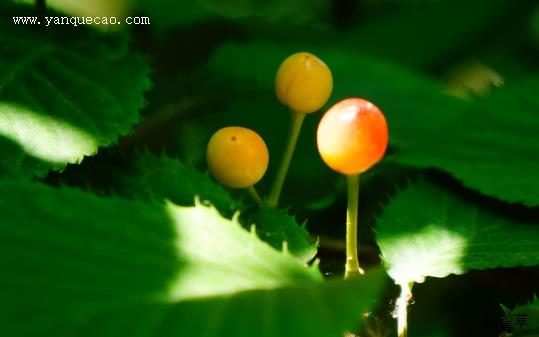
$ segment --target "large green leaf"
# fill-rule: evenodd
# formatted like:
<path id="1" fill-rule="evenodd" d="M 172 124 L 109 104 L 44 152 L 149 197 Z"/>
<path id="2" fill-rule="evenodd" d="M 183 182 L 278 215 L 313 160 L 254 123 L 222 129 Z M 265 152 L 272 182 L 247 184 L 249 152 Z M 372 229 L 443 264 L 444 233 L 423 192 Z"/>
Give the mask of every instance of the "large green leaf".
<path id="1" fill-rule="evenodd" d="M 83 27 L 57 26 L 53 29 L 39 30 L 33 25 L 14 24 L 11 15 L 34 15 L 22 7 L 15 10 L 6 10 L 0 18 L 0 42 L 2 46 L 0 53 L 0 152 L 3 159 L 0 163 L 0 174 L 31 175 L 44 176 L 49 169 L 60 170 L 68 163 L 79 163 L 84 156 L 96 154 L 98 147 L 113 144 L 119 136 L 127 134 L 139 119 L 138 111 L 144 103 L 143 92 L 149 87 L 148 66 L 141 56 L 128 50 L 127 35 L 107 35 L 86 31 Z"/>
<path id="2" fill-rule="evenodd" d="M 56 189 L 26 182 L 0 181 L 0 266 L 3 275 L 0 279 L 0 296 L 3 308 L 0 318 L 0 331 L 3 336 L 101 336 L 155 334 L 162 336 L 201 336 L 207 334 L 218 336 L 253 336 L 264 330 L 270 336 L 336 336 L 353 327 L 360 313 L 373 305 L 381 287 L 383 276 L 378 271 L 356 282 L 341 281 L 325 283 L 316 266 L 306 267 L 286 253 L 277 251 L 244 229 L 234 220 L 224 218 L 213 208 L 198 204 L 193 207 L 182 207 L 171 204 L 145 203 L 112 198 L 102 198 L 74 189 Z"/>
<path id="3" fill-rule="evenodd" d="M 471 269 L 484 269 L 502 267 L 530 266 L 539 264 L 539 224 L 536 219 L 534 222 L 521 221 L 505 217 L 502 213 L 495 212 L 421 180 L 398 194 L 385 209 L 376 226 L 376 240 L 381 250 L 383 260 L 391 277 L 399 284 L 406 284 L 410 282 L 423 282 L 427 276 L 436 277 L 444 277 L 450 274 L 462 274 Z"/>
<path id="4" fill-rule="evenodd" d="M 539 97 L 535 94 L 539 88 L 539 77 L 535 76 L 517 83 L 512 83 L 494 92 L 485 98 L 471 103 L 458 115 L 448 122 L 430 129 L 412 130 L 406 134 L 407 142 L 399 144 L 399 154 L 395 157 L 398 162 L 415 166 L 428 167 L 435 167 L 450 173 L 468 187 L 478 189 L 481 193 L 499 198 L 505 201 L 522 203 L 528 206 L 539 206 L 539 178 L 537 174 L 539 170 L 539 139 L 536 135 L 539 128 Z"/>

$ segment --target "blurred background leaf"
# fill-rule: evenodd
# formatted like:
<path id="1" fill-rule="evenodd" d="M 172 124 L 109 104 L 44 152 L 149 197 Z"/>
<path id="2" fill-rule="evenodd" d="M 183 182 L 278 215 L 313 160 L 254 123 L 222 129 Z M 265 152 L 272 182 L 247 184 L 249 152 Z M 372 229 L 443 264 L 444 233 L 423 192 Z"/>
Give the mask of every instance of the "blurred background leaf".
<path id="1" fill-rule="evenodd" d="M 176 26 L 219 19 L 234 19 L 238 20 L 255 19 L 260 19 L 272 21 L 288 21 L 300 23 L 312 23 L 314 19 L 324 17 L 330 8 L 330 2 L 325 0 L 314 0 L 307 2 L 300 0 L 285 1 L 281 0 L 271 0 L 267 1 L 253 0 L 224 1 L 212 0 L 187 0 L 178 2 L 163 0 L 134 0 L 136 6 L 141 12 L 151 16 L 155 21 L 155 26 L 158 32 L 166 31 Z"/>

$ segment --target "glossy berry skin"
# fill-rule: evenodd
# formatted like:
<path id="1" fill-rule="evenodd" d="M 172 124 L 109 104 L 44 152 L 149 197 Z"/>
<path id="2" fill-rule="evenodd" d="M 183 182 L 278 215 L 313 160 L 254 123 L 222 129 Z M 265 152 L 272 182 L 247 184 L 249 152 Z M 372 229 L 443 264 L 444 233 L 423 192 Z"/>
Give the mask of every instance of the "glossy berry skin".
<path id="1" fill-rule="evenodd" d="M 333 86 L 333 81 L 331 72 L 326 64 L 320 59 L 314 55 L 306 52 L 298 52 L 285 59 L 278 69 L 275 82 L 276 95 L 280 101 L 294 111 L 302 113 L 311 113 L 320 109 L 327 101 L 331 94 Z"/>
<path id="2" fill-rule="evenodd" d="M 373 104 L 366 100 L 358 98 L 350 98 L 339 102 L 329 109 L 322 118 L 317 131 L 317 143 L 319 152 L 323 160 L 329 167 L 338 172 L 347 175 L 353 175 L 363 173 L 382 159 L 388 145 L 388 132 L 386 120 L 382 112 Z"/>
<path id="3" fill-rule="evenodd" d="M 223 128 L 214 133 L 209 142 L 207 148 L 206 158 L 209 169 L 212 174 L 219 182 L 228 187 L 235 188 L 247 188 L 257 183 L 264 175 L 267 169 L 269 160 L 269 155 L 267 147 L 263 139 L 255 132 L 247 128 L 231 126 Z"/>

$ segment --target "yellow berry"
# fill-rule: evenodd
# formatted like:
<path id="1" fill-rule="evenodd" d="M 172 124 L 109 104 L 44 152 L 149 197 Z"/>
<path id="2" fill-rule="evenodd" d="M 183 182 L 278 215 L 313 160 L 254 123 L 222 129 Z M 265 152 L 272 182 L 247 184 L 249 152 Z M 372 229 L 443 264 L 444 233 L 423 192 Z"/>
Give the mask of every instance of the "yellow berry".
<path id="1" fill-rule="evenodd" d="M 255 132 L 249 129 L 241 127 L 226 127 L 215 132 L 208 143 L 206 157 L 209 169 L 212 174 L 219 182 L 228 187 L 237 188 L 247 188 L 257 183 L 264 175 L 267 169 L 269 160 L 269 155 L 267 147 L 263 139 Z"/>
<path id="2" fill-rule="evenodd" d="M 311 113 L 320 109 L 328 100 L 331 94 L 333 86 L 332 74 L 328 67 L 323 61 L 313 54 L 305 52 L 298 52 L 286 58 L 280 66 L 277 72 L 275 84 L 276 94 L 279 100 L 285 105 L 297 112 L 304 113 Z"/>

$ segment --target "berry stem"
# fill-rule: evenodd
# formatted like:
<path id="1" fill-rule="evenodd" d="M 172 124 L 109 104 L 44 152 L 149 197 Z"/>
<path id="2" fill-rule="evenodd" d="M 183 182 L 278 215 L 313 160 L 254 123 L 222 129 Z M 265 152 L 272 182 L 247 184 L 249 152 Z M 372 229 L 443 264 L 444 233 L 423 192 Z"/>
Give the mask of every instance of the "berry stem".
<path id="1" fill-rule="evenodd" d="M 401 294 L 397 300 L 397 304 L 396 313 L 397 317 L 398 337 L 407 337 L 407 320 L 408 304 L 411 298 L 412 298 L 412 294 L 411 290 L 413 285 L 413 281 L 409 283 L 401 284 Z"/>
<path id="2" fill-rule="evenodd" d="M 295 111 L 291 111 L 291 126 L 289 132 L 285 151 L 270 192 L 267 201 L 267 205 L 270 207 L 277 207 L 282 189 L 287 173 L 295 149 L 302 125 L 306 113 L 300 113 Z"/>
<path id="3" fill-rule="evenodd" d="M 357 276 L 363 275 L 364 271 L 360 268 L 358 260 L 357 229 L 358 206 L 359 192 L 359 174 L 354 175 L 347 175 L 347 191 L 348 197 L 346 228 L 346 254 L 345 275 L 345 279 Z"/>
<path id="4" fill-rule="evenodd" d="M 263 201 L 262 202 L 262 198 L 259 195 L 254 187 L 255 186 L 251 186 L 247 188 L 247 191 L 253 200 L 259 205 L 261 205 Z"/>

